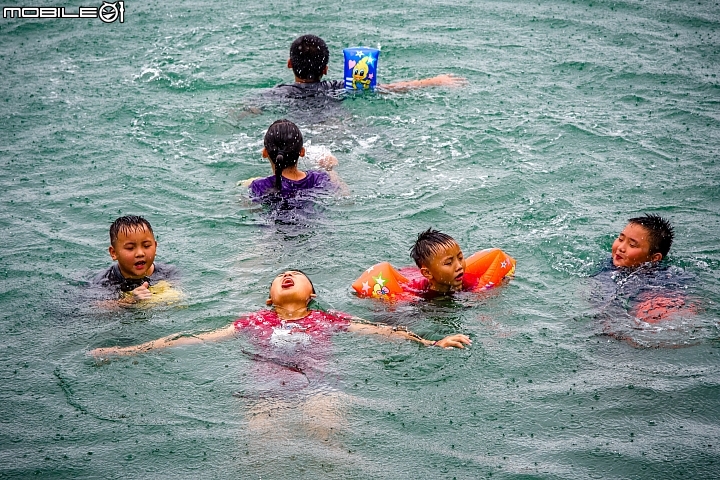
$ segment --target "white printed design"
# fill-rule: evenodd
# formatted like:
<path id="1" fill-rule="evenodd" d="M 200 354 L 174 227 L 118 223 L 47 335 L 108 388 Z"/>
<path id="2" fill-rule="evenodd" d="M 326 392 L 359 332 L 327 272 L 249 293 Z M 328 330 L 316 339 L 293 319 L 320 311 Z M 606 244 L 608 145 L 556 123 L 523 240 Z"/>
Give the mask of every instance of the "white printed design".
<path id="1" fill-rule="evenodd" d="M 285 349 L 293 349 L 298 346 L 305 347 L 311 343 L 311 336 L 305 332 L 306 328 L 296 323 L 288 323 L 282 322 L 281 327 L 274 327 L 270 339 L 270 343 L 273 347 Z"/>

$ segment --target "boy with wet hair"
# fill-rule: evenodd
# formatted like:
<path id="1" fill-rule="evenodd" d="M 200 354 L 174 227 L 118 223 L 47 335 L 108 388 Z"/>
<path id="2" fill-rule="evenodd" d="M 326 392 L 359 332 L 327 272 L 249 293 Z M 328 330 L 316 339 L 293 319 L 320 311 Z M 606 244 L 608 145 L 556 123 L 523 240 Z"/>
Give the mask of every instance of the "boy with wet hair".
<path id="1" fill-rule="evenodd" d="M 430 228 L 419 234 L 415 243 L 411 249 L 410 253 L 422 275 L 427 281 L 426 289 L 438 293 L 445 294 L 463 290 L 463 277 L 466 266 L 466 262 L 461 249 L 457 242 L 450 236 Z"/>
<path id="2" fill-rule="evenodd" d="M 676 266 L 661 264 L 662 260 L 667 256 L 673 242 L 674 230 L 668 220 L 656 214 L 645 214 L 644 216 L 631 218 L 612 244 L 611 251 L 612 266 L 607 261 L 594 276 L 597 280 L 593 294 L 594 300 L 600 307 L 605 319 L 603 325 L 604 333 L 626 341 L 635 346 L 647 346 L 653 343 L 644 343 L 648 338 L 642 334 L 647 325 L 671 320 L 675 318 L 686 319 L 696 314 L 698 309 L 698 302 L 687 295 L 687 289 L 694 279 L 692 274 Z M 627 314 L 635 321 L 627 325 Z"/>
<path id="3" fill-rule="evenodd" d="M 430 299 L 440 295 L 449 295 L 458 291 L 481 292 L 503 284 L 515 274 L 516 260 L 498 248 L 487 248 L 476 252 L 466 258 L 457 242 L 450 236 L 431 228 L 419 234 L 410 252 L 417 266 L 401 268 L 397 271 L 389 262 L 380 262 L 365 270 L 351 286 L 359 296 L 403 300 L 415 297 Z"/>
<path id="4" fill-rule="evenodd" d="M 673 228 L 667 220 L 656 214 L 646 214 L 642 217 L 629 218 L 628 223 L 612 244 L 612 262 L 615 267 L 634 268 L 646 263 L 657 263 L 667 256 L 673 241 L 674 233 Z"/>
<path id="5" fill-rule="evenodd" d="M 322 76 L 326 75 L 329 61 L 329 50 L 326 44 L 321 38 L 314 35 L 305 35 L 297 38 L 291 45 L 290 50 L 290 56 L 288 60 L 288 68 L 291 68 L 297 80 L 308 83 L 313 82 L 320 82 Z"/>
<path id="6" fill-rule="evenodd" d="M 133 215 L 118 217 L 109 228 L 110 241 L 108 251 L 112 259 L 117 262 L 94 278 L 93 284 L 125 293 L 121 299 L 121 303 L 132 303 L 142 300 L 149 300 L 153 294 L 149 288 L 163 280 L 168 280 L 176 275 L 176 270 L 173 266 L 154 262 L 157 245 L 152 227 L 148 221 L 142 217 Z"/>
<path id="7" fill-rule="evenodd" d="M 329 51 L 327 45 L 320 37 L 313 35 L 303 35 L 295 40 L 291 46 L 287 67 L 293 70 L 295 80 L 294 84 L 282 84 L 275 87 L 270 91 L 275 94 L 291 98 L 305 98 L 336 93 L 344 90 L 344 80 L 320 80 L 328 73 Z M 441 75 L 431 78 L 398 82 L 390 84 L 378 85 L 379 90 L 400 92 L 415 88 L 439 86 L 460 86 L 466 83 L 465 79 L 451 75 Z"/>

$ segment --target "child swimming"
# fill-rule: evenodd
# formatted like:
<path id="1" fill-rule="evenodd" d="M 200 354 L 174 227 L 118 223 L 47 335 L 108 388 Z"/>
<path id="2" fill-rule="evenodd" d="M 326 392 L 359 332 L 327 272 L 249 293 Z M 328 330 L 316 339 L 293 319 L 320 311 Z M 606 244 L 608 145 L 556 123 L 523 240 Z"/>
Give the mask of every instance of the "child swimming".
<path id="1" fill-rule="evenodd" d="M 664 330 L 653 325 L 676 319 L 686 319 L 697 312 L 696 303 L 688 298 L 686 291 L 692 276 L 681 268 L 664 264 L 674 238 L 674 229 L 666 218 L 654 214 L 647 214 L 641 217 L 630 218 L 627 224 L 614 240 L 611 249 L 611 257 L 595 276 L 596 282 L 593 301 L 599 304 L 602 313 L 604 334 L 624 340 L 634 346 L 656 345 L 660 346 L 666 343 L 651 343 L 646 336 Z"/>
<path id="2" fill-rule="evenodd" d="M 339 312 L 327 312 L 309 307 L 310 303 L 316 296 L 313 284 L 305 274 L 296 270 L 289 270 L 278 275 L 271 283 L 267 305 L 274 308 L 244 315 L 227 326 L 213 331 L 189 336 L 175 334 L 134 346 L 99 348 L 92 350 L 89 354 L 95 357 L 105 357 L 115 355 L 133 355 L 170 347 L 217 341 L 235 337 L 238 332 L 247 332 L 254 343 L 261 348 L 297 352 L 309 348 L 314 344 L 325 342 L 334 331 L 342 331 L 381 335 L 414 341 L 426 346 L 432 346 L 461 348 L 472 343 L 468 336 L 460 334 L 450 335 L 436 341 L 425 339 L 401 327 L 393 327 L 369 323 L 359 318 Z"/>
<path id="3" fill-rule="evenodd" d="M 178 291 L 173 291 L 167 281 L 177 276 L 177 270 L 171 265 L 155 262 L 157 245 L 151 225 L 145 218 L 138 216 L 123 216 L 116 219 L 109 228 L 110 244 L 108 251 L 112 259 L 116 262 L 105 271 L 97 275 L 91 283 L 105 288 L 109 288 L 120 294 L 120 303 L 132 303 L 153 299 L 153 293 L 168 292 L 180 295 Z"/>
<path id="4" fill-rule="evenodd" d="M 344 80 L 322 80 L 322 77 L 328 73 L 329 50 L 326 44 L 320 37 L 313 35 L 303 35 L 294 40 L 291 46 L 287 67 L 293 70 L 295 82 L 291 84 L 282 84 L 275 87 L 270 91 L 272 94 L 290 98 L 305 98 L 326 95 L 344 91 Z M 399 92 L 417 88 L 440 86 L 460 86 L 466 83 L 465 79 L 451 75 L 440 75 L 435 77 L 384 84 L 377 86 L 379 90 Z"/>
<path id="5" fill-rule="evenodd" d="M 320 191 L 332 189 L 342 189 L 346 188 L 335 169 L 338 163 L 336 158 L 329 154 L 324 156 L 319 163 L 324 170 L 313 170 L 303 171 L 297 168 L 299 157 L 305 156 L 305 149 L 303 145 L 303 137 L 298 127 L 291 121 L 283 119 L 274 122 L 268 129 L 265 135 L 262 156 L 268 159 L 271 165 L 273 175 L 263 178 L 255 179 L 250 183 L 249 188 L 252 197 L 256 200 L 261 199 L 269 194 L 279 194 L 283 196 L 291 196 L 299 192 L 308 191 Z"/>
<path id="6" fill-rule="evenodd" d="M 420 291 L 427 291 L 442 294 L 450 293 L 462 290 L 464 273 L 466 266 L 465 258 L 459 244 L 450 236 L 431 228 L 419 234 L 415 243 L 411 249 L 410 253 L 425 281 L 416 282 L 414 288 Z"/>
<path id="7" fill-rule="evenodd" d="M 628 299 L 631 305 L 631 315 L 647 323 L 657 323 L 683 310 L 687 310 L 685 295 L 682 291 L 683 284 L 687 283 L 688 275 L 680 269 L 661 266 L 661 261 L 667 257 L 674 238 L 674 230 L 669 221 L 658 215 L 646 214 L 645 216 L 632 218 L 613 242 L 611 251 L 612 263 L 616 270 L 611 274 L 616 286 L 616 295 L 620 295 Z"/>
<path id="8" fill-rule="evenodd" d="M 612 244 L 612 262 L 615 267 L 628 268 L 635 268 L 645 263 L 656 263 L 666 257 L 671 247 L 674 236 L 673 228 L 668 221 L 658 215 L 648 214 L 642 217 L 631 218 Z"/>
<path id="9" fill-rule="evenodd" d="M 346 422 L 345 412 L 355 398 L 338 387 L 337 369 L 327 367 L 330 363 L 331 335 L 337 332 L 355 332 L 380 335 L 417 342 L 428 347 L 463 348 L 473 342 L 466 335 L 449 335 L 437 341 L 422 338 L 402 327 L 392 327 L 369 323 L 341 312 L 326 312 L 316 308 L 310 303 L 316 296 L 313 284 L 305 274 L 296 270 L 289 270 L 279 274 L 271 283 L 267 305 L 273 307 L 243 315 L 225 327 L 210 332 L 191 335 L 176 334 L 130 347 L 97 348 L 88 353 L 104 362 L 108 356 L 141 354 L 151 351 L 175 346 L 196 344 L 233 338 L 240 333 L 250 342 L 253 352 L 247 351 L 241 346 L 232 349 L 250 358 L 252 362 L 244 374 L 241 389 L 233 395 L 245 401 L 248 431 L 252 432 L 249 449 L 265 450 L 267 442 L 282 443 L 289 431 L 295 436 L 302 436 L 309 442 L 320 438 L 323 448 L 334 447 L 329 441 L 342 430 Z"/>
<path id="10" fill-rule="evenodd" d="M 516 263 L 514 259 L 501 250 L 494 248 L 478 251 L 466 259 L 458 243 L 448 235 L 431 228 L 419 234 L 410 252 L 418 268 L 412 267 L 402 268 L 398 271 L 387 262 L 381 262 L 368 269 L 351 285 L 359 295 L 385 298 L 408 299 L 419 296 L 428 299 L 461 291 L 484 291 L 501 284 L 506 279 L 514 275 Z"/>

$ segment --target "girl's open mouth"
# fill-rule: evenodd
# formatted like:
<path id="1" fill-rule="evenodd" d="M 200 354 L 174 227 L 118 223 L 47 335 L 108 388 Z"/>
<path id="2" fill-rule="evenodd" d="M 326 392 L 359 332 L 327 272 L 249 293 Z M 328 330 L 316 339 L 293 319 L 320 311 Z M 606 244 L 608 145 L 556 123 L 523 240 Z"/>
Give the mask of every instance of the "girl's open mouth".
<path id="1" fill-rule="evenodd" d="M 290 277 L 285 277 L 282 282 L 281 286 L 283 287 L 281 288 L 290 288 L 294 286 L 294 282 L 292 278 Z"/>

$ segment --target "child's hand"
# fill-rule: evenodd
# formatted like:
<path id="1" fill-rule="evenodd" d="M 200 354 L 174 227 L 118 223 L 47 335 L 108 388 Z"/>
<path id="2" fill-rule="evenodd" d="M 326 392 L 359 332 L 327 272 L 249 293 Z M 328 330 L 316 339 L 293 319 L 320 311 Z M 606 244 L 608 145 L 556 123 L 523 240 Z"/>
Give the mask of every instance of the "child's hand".
<path id="1" fill-rule="evenodd" d="M 318 160 L 318 165 L 327 171 L 331 171 L 334 167 L 338 165 L 339 163 L 336 157 L 329 153 L 328 153 Z"/>
<path id="2" fill-rule="evenodd" d="M 152 292 L 150 292 L 148 288 L 150 283 L 144 282 L 141 286 L 136 288 L 137 289 L 132 290 L 133 300 L 134 301 L 149 300 L 152 296 Z"/>
<path id="3" fill-rule="evenodd" d="M 444 348 L 450 348 L 455 347 L 463 349 L 465 345 L 471 345 L 472 343 L 471 339 L 467 336 L 462 334 L 454 334 L 446 337 L 438 341 L 434 345 Z"/>
<path id="4" fill-rule="evenodd" d="M 263 177 L 252 177 L 245 180 L 238 181 L 236 185 L 240 187 L 249 187 L 253 181 Z"/>

